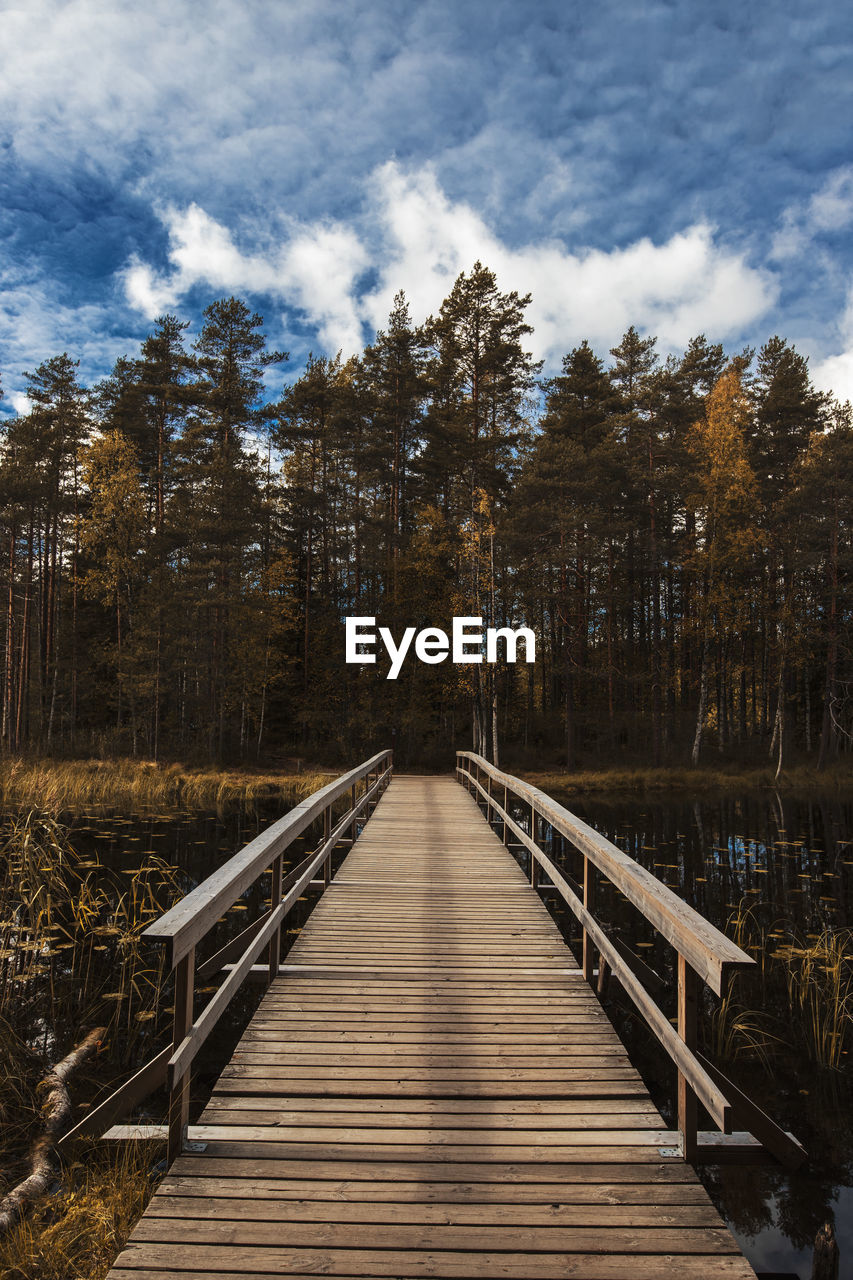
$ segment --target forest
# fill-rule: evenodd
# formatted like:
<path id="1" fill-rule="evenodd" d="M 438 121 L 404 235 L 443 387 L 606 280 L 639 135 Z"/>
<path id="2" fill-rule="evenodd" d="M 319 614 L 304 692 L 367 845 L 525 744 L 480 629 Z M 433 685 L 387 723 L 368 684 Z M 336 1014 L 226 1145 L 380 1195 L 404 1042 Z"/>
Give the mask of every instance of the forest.
<path id="1" fill-rule="evenodd" d="M 566 353 L 559 376 L 545 379 L 529 351 L 528 296 L 501 292 L 494 273 L 479 262 L 459 276 L 436 315 L 417 327 L 399 293 L 385 327 L 357 358 L 315 356 L 288 382 L 286 353 L 268 349 L 261 317 L 235 297 L 213 302 L 194 342 L 180 317 L 163 315 L 136 353 L 120 358 L 109 376 L 86 389 L 72 354 L 55 355 L 26 375 L 30 412 L 3 421 L 0 457 L 0 578 L 3 752 L 274 763 L 290 759 L 356 760 L 375 746 L 394 745 L 399 764 L 450 767 L 452 748 L 474 746 L 499 763 L 595 768 L 617 760 L 690 765 L 713 760 L 830 763 L 849 750 L 853 723 L 853 659 L 850 628 L 853 515 L 853 425 L 850 406 L 814 389 L 805 357 L 779 336 L 732 354 L 698 334 L 680 356 L 660 357 L 655 339 L 631 329 L 603 355 L 584 341 Z M 537 636 L 536 663 L 453 666 L 410 662 L 394 682 L 383 665 L 345 665 L 343 619 L 368 614 L 393 630 L 449 625 L 453 615 L 482 616 L 485 626 L 530 626 Z"/>

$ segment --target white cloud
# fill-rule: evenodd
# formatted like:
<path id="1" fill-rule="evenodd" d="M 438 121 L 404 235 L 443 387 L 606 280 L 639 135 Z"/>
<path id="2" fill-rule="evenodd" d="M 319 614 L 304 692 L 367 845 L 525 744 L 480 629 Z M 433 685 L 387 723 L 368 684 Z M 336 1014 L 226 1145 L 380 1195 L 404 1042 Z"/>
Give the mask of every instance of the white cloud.
<path id="1" fill-rule="evenodd" d="M 134 256 L 122 274 L 125 295 L 130 304 L 151 319 L 174 305 L 194 285 L 200 282 L 218 291 L 267 295 L 307 312 L 317 327 L 321 343 L 330 351 L 342 350 L 346 356 L 360 349 L 363 339 L 354 299 L 356 281 L 367 265 L 367 255 L 353 229 L 331 223 L 304 227 L 293 224 L 288 240 L 260 251 L 246 252 L 237 247 L 230 231 L 193 203 L 183 211 L 170 206 L 161 215 L 169 236 L 168 257 L 172 270 L 163 276 Z"/>
<path id="2" fill-rule="evenodd" d="M 12 392 L 8 397 L 16 413 L 21 416 L 27 415 L 31 410 L 32 406 L 30 400 L 25 394 Z"/>
<path id="3" fill-rule="evenodd" d="M 527 317 L 535 329 L 530 344 L 549 369 L 557 368 L 564 353 L 583 338 L 606 351 L 631 324 L 657 335 L 664 349 L 680 349 L 700 330 L 719 338 L 741 335 L 775 301 L 776 283 L 768 274 L 748 265 L 743 255 L 716 244 L 711 227 L 700 223 L 658 245 L 644 238 L 625 248 L 571 251 L 555 240 L 513 249 L 501 241 L 469 205 L 448 200 L 430 168 L 408 176 L 390 162 L 371 175 L 371 207 L 362 234 L 342 223 L 291 224 L 288 239 L 246 251 L 237 246 L 230 231 L 193 203 L 184 210 L 168 208 L 161 215 L 168 231 L 170 272 L 162 276 L 135 258 L 122 275 L 127 300 L 151 319 L 200 281 L 216 290 L 267 294 L 306 313 L 326 351 L 358 352 L 365 338 L 384 325 L 396 291 L 405 290 L 417 321 L 436 311 L 460 272 L 471 268 L 477 259 L 495 271 L 500 288 L 534 295 Z M 356 286 L 373 259 L 379 284 L 361 299 Z"/>
<path id="4" fill-rule="evenodd" d="M 280 272 L 280 289 L 282 298 L 292 298 L 300 308 L 313 318 L 329 351 L 336 352 L 340 349 L 346 355 L 358 352 L 363 345 L 363 334 L 355 299 L 355 283 L 369 264 L 368 255 L 353 229 L 341 226 L 321 226 L 304 229 L 293 237 L 282 254 Z"/>
<path id="5" fill-rule="evenodd" d="M 806 202 L 792 204 L 783 213 L 780 225 L 773 238 L 769 256 L 771 260 L 791 259 L 804 252 L 819 234 L 847 229 L 853 222 L 853 166 L 847 165 L 830 172 L 820 189 Z"/>
<path id="6" fill-rule="evenodd" d="M 852 349 L 816 362 L 811 369 L 813 383 L 818 390 L 830 393 L 842 403 L 847 400 L 853 402 L 853 349 Z"/>
<path id="7" fill-rule="evenodd" d="M 449 201 L 429 169 L 407 176 L 394 164 L 387 164 L 375 174 L 377 216 L 382 229 L 379 285 L 363 304 L 366 316 L 374 328 L 384 324 L 394 294 L 402 287 L 409 297 L 414 315 L 420 319 L 437 309 L 459 271 L 469 269 L 477 258 L 495 272 L 501 289 L 533 294 L 528 317 L 535 330 L 530 343 L 549 369 L 557 367 L 564 353 L 585 337 L 603 351 L 615 343 L 631 324 L 657 335 L 664 349 L 679 349 L 700 330 L 718 338 L 737 337 L 772 305 L 779 289 L 770 274 L 747 265 L 744 255 L 716 244 L 712 228 L 699 223 L 657 245 L 646 237 L 622 249 L 571 251 L 555 240 L 512 249 L 500 241 L 471 207 Z"/>
<path id="8" fill-rule="evenodd" d="M 811 368 L 812 380 L 818 389 L 832 394 L 842 402 L 849 399 L 853 404 L 853 281 L 848 288 L 845 308 L 838 320 L 837 329 L 839 337 L 839 344 L 843 348 L 840 353 L 812 362 Z"/>

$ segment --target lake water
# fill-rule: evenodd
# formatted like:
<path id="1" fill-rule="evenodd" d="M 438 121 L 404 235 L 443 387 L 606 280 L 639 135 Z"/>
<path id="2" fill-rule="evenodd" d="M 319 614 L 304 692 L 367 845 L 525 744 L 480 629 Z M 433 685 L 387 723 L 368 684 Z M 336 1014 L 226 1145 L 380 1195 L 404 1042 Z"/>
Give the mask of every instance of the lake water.
<path id="1" fill-rule="evenodd" d="M 805 951 L 828 929 L 841 932 L 853 924 L 853 803 L 781 799 L 770 793 L 720 797 L 688 803 L 681 796 L 649 801 L 630 796 L 586 803 L 573 796 L 562 803 L 629 853 L 719 927 L 732 934 L 734 916 L 745 925 L 743 944 L 766 962 L 754 977 L 741 983 L 737 993 L 747 1027 L 761 1042 L 758 1058 L 737 1035 L 722 1068 L 807 1147 L 811 1161 L 794 1175 L 775 1167 L 705 1169 L 701 1176 L 757 1272 L 809 1278 L 814 1235 L 827 1218 L 834 1219 L 841 1249 L 842 1274 L 853 1274 L 853 1069 L 847 1048 L 836 1071 L 815 1064 L 803 1026 L 805 1015 L 789 1010 L 784 956 L 793 939 Z M 142 866 L 162 863 L 177 867 L 180 892 L 198 883 L 280 814 L 270 809 L 223 817 L 199 813 L 119 816 L 93 810 L 71 821 L 71 841 L 83 863 L 98 861 L 119 889 Z M 52 1031 L 57 1055 L 71 1047 L 82 1028 L 113 1018 L 111 1053 L 97 1070 L 102 1083 L 124 1077 L 160 1047 L 169 1025 L 168 995 L 138 1021 L 129 1005 L 126 1024 L 117 1013 L 111 975 L 119 961 L 117 941 L 106 932 L 90 958 L 94 980 L 82 1008 L 72 990 Z M 674 1069 L 614 982 L 607 1007 L 669 1125 L 673 1123 Z M 599 898 L 599 913 L 673 989 L 672 950 L 613 892 Z M 263 988 L 246 985 L 200 1057 L 194 1087 L 197 1107 L 226 1061 Z M 219 942 L 254 918 L 265 890 L 240 901 L 219 928 Z M 575 919 L 553 893 L 545 895 L 568 941 L 577 944 Z M 288 918 L 285 945 L 296 936 L 317 897 L 312 891 Z M 310 842 L 302 840 L 290 850 L 291 866 L 305 856 Z M 556 844 L 551 852 L 571 872 L 573 859 Z M 50 981 L 62 994 L 61 952 Z M 704 1011 L 705 1036 L 711 1036 L 712 1002 Z M 122 1026 L 133 1025 L 134 1036 L 122 1044 Z M 154 1098 L 148 1111 L 155 1116 L 163 1100 Z"/>

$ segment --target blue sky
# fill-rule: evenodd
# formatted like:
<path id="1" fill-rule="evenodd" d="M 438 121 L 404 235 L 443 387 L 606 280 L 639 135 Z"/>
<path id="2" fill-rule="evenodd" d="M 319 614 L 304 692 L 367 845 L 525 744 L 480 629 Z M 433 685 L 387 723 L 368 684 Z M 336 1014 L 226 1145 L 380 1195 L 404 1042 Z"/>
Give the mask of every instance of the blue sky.
<path id="1" fill-rule="evenodd" d="M 661 352 L 679 351 L 698 331 L 734 350 L 779 332 L 807 355 L 817 384 L 853 398 L 853 152 L 853 17 L 848 3 L 641 3 L 532 0 L 309 0 L 150 0 L 144 5 L 108 0 L 2 2 L 0 265 L 0 365 L 7 413 L 24 407 L 22 371 L 65 349 L 81 359 L 81 377 L 89 383 L 108 371 L 117 355 L 134 352 L 157 314 L 172 310 L 198 327 L 203 308 L 216 297 L 237 292 L 264 315 L 271 344 L 291 350 L 291 365 L 270 386 L 296 375 L 308 352 L 355 352 L 384 323 L 395 291 L 406 290 L 416 321 L 437 309 L 458 273 L 479 258 L 497 273 L 500 287 L 532 293 L 533 347 L 549 371 L 585 336 L 603 356 L 630 324 L 658 336 Z"/>

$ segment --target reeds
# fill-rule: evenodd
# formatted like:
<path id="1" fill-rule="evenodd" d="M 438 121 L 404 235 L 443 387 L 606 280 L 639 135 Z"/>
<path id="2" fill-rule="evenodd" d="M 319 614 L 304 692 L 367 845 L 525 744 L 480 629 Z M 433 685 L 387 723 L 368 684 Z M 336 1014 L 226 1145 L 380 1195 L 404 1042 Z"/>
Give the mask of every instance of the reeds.
<path id="1" fill-rule="evenodd" d="M 15 1027 L 18 1038 L 47 1061 L 63 1037 L 70 1038 L 87 1022 L 102 1022 L 108 1025 L 107 1042 L 114 1060 L 127 1061 L 133 1056 L 138 1041 L 153 1029 L 147 1025 L 156 1019 L 165 974 L 163 954 L 150 955 L 141 942 L 141 933 L 150 920 L 172 902 L 180 892 L 177 870 L 152 854 L 130 873 L 129 880 L 105 869 L 93 856 L 82 861 L 70 844 L 67 830 L 48 814 L 32 811 L 12 819 L 0 831 L 0 1018 Z"/>
<path id="2" fill-rule="evenodd" d="M 94 1146 L 64 1172 L 55 1194 L 46 1199 L 0 1242 L 0 1275 L 5 1280 L 103 1280 L 145 1207 L 155 1186 L 154 1163 L 163 1154 L 158 1145 L 148 1142 Z"/>
<path id="3" fill-rule="evenodd" d="M 150 853 L 128 877 L 108 870 L 93 857 L 80 858 L 71 844 L 68 831 L 49 814 L 33 810 L 8 820 L 0 829 L 0 1112 L 3 1140 L 0 1193 L 18 1181 L 25 1155 L 42 1125 L 37 1085 L 48 1067 L 95 1024 L 107 1024 L 104 1051 L 113 1064 L 128 1064 L 144 1054 L 154 1036 L 166 976 L 162 953 L 145 947 L 140 936 L 147 923 L 179 895 L 178 871 Z M 142 1153 L 132 1148 L 92 1154 L 64 1175 L 60 1190 L 0 1241 L 0 1274 L 7 1280 L 70 1280 L 104 1276 L 150 1194 L 150 1145 Z"/>
<path id="4" fill-rule="evenodd" d="M 710 1049 L 720 1058 L 730 1060 L 741 1056 L 758 1058 L 768 1067 L 775 1048 L 785 1045 L 822 1069 L 837 1070 L 846 1067 L 853 1047 L 853 930 L 825 926 L 819 934 L 805 938 L 777 921 L 769 926 L 761 921 L 760 905 L 743 901 L 729 918 L 727 932 L 739 946 L 756 957 L 757 972 L 737 973 L 709 1020 Z"/>
<path id="5" fill-rule="evenodd" d="M 821 1066 L 836 1069 L 841 1068 L 853 1045 L 853 930 L 825 927 L 817 937 L 802 944 L 794 940 L 777 948 L 772 957 L 784 965 L 789 1009 L 810 1060 Z"/>
<path id="6" fill-rule="evenodd" d="M 743 1057 L 759 1059 L 765 1067 L 769 1067 L 770 1056 L 781 1041 L 772 1029 L 773 1023 L 763 999 L 761 1009 L 751 1008 L 748 996 L 753 994 L 755 985 L 752 974 L 735 973 L 723 996 L 711 1012 L 708 1025 L 709 1033 L 709 1046 L 714 1056 L 722 1060 L 730 1061 Z M 755 955 L 758 959 L 763 980 L 766 949 L 766 933 L 755 906 L 743 900 L 736 911 L 729 917 L 727 932 L 737 945 Z"/>
<path id="7" fill-rule="evenodd" d="M 34 761 L 15 758 L 0 761 L 0 806 L 7 811 L 29 807 L 37 796 L 40 809 L 55 816 L 101 806 L 121 811 L 215 809 L 221 814 L 239 808 L 246 811 L 268 802 L 292 806 L 329 781 L 327 776 L 316 771 L 294 774 L 261 774 L 235 770 L 187 769 L 178 764 L 165 765 L 128 759 L 110 760 Z"/>

